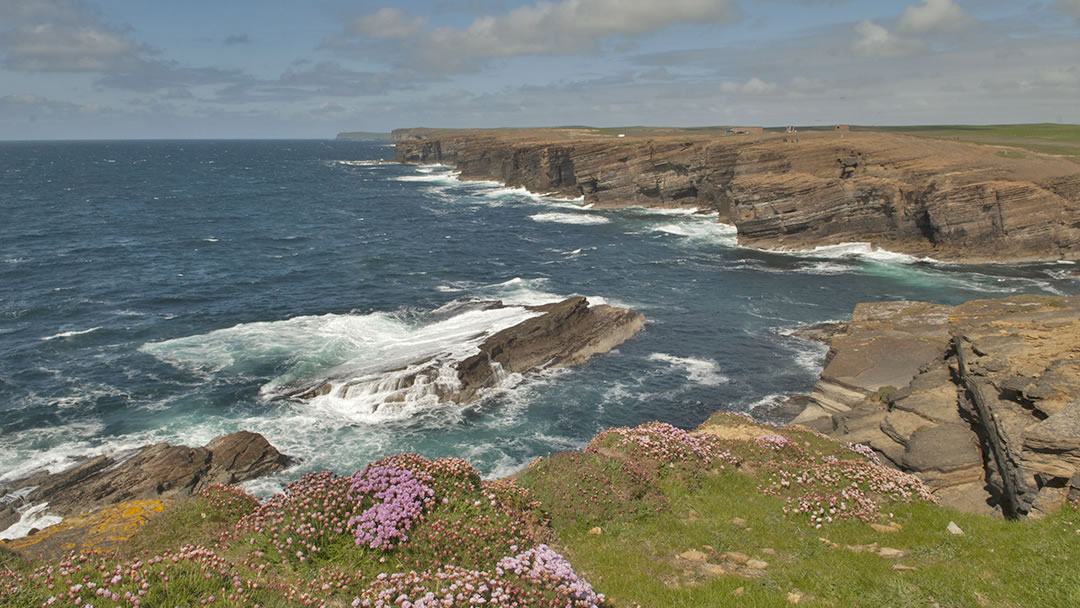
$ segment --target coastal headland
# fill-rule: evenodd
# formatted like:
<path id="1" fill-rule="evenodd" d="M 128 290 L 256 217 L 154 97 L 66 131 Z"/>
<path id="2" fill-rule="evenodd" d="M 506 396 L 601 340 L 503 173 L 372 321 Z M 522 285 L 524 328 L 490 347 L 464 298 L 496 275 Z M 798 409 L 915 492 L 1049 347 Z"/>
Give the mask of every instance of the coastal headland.
<path id="1" fill-rule="evenodd" d="M 869 242 L 873 247 L 946 261 L 991 263 L 1080 259 L 1080 166 L 1072 157 L 1007 147 L 878 131 L 831 131 L 769 132 L 729 135 L 722 131 L 686 129 L 611 130 L 569 127 L 565 128 L 485 130 L 400 129 L 393 132 L 397 161 L 416 163 L 440 163 L 456 167 L 461 179 L 494 180 L 535 192 L 582 199 L 583 204 L 603 208 L 634 206 L 695 209 L 719 213 L 719 221 L 735 225 L 741 245 L 763 249 L 802 250 L 848 242 Z"/>

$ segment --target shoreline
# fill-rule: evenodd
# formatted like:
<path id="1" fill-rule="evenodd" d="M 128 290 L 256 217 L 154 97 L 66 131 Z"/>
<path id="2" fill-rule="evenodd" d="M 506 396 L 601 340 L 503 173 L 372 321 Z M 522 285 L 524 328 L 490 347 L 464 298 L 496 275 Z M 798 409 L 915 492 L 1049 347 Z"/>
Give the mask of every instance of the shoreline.
<path id="1" fill-rule="evenodd" d="M 811 251 L 818 247 L 866 242 L 873 248 L 947 264 L 1046 263 L 1080 259 L 1080 177 L 1071 161 L 1046 157 L 1008 159 L 978 145 L 879 132 L 857 132 L 845 138 L 821 132 L 795 141 L 774 134 L 762 137 L 685 136 L 670 135 L 619 139 L 577 136 L 564 132 L 498 130 L 418 133 L 403 129 L 395 140 L 395 159 L 409 164 L 437 163 L 457 170 L 464 180 L 495 181 L 534 193 L 554 193 L 602 208 L 641 207 L 679 209 L 714 209 L 723 220 L 736 226 L 740 245 L 772 251 Z"/>

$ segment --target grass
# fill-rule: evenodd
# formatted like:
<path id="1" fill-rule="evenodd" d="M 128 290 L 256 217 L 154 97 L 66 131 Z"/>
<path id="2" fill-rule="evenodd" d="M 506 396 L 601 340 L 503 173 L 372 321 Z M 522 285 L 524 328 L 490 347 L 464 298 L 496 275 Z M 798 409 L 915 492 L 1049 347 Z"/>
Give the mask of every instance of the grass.
<path id="1" fill-rule="evenodd" d="M 952 511 L 935 505 L 915 480 L 873 462 L 864 448 L 845 446 L 807 429 L 758 426 L 745 417 L 717 413 L 693 434 L 659 423 L 602 432 L 583 450 L 536 460 L 514 480 L 482 481 L 466 461 L 398 455 L 371 465 L 401 471 L 412 493 L 354 493 L 365 476 L 310 475 L 262 504 L 236 488 L 216 487 L 196 498 L 172 504 L 116 553 L 34 563 L 0 549 L 0 604 L 5 606 L 98 605 L 350 606 L 402 599 L 417 602 L 427 593 L 447 606 L 466 606 L 482 595 L 487 605 L 691 607 L 721 606 L 786 607 L 798 596 L 801 605 L 873 607 L 1080 606 L 1080 579 L 1073 570 L 1080 561 L 1080 509 L 1074 504 L 1040 521 L 1011 522 Z M 427 496 L 422 517 L 392 523 L 401 534 L 386 548 L 356 544 L 354 516 L 405 495 Z M 905 552 L 898 559 L 879 555 L 882 546 Z M 951 521 L 963 528 L 962 537 L 946 532 Z"/>
<path id="2" fill-rule="evenodd" d="M 1039 153 L 1064 156 L 1080 162 L 1080 125 L 1048 123 L 1031 124 L 989 125 L 947 125 L 925 126 L 883 127 L 858 127 L 859 130 L 896 132 L 918 136 L 945 139 L 955 139 L 982 144 L 1020 148 Z M 1015 150 L 1003 150 L 998 153 L 1006 158 L 1024 158 L 1023 153 Z"/>

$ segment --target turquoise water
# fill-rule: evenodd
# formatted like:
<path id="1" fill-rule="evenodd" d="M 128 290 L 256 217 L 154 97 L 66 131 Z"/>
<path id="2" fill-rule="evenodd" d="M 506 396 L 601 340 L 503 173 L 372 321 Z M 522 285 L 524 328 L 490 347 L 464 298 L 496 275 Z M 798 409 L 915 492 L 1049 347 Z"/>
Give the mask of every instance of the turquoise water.
<path id="1" fill-rule="evenodd" d="M 825 348 L 787 335 L 802 324 L 845 318 L 859 301 L 912 299 L 951 303 L 1015 293 L 1079 293 L 1070 265 L 970 266 L 932 263 L 852 245 L 800 254 L 771 253 L 737 247 L 734 231 L 711 216 L 640 209 L 600 211 L 483 182 L 459 183 L 448 168 L 366 162 L 393 156 L 389 146 L 359 142 L 283 141 L 0 143 L 0 481 L 42 466 L 60 469 L 80 454 L 126 449 L 158 440 L 199 446 L 218 434 L 240 429 L 257 431 L 303 462 L 280 476 L 253 484 L 262 492 L 312 469 L 349 473 L 376 457 L 402 451 L 467 457 L 488 476 L 508 473 L 540 454 L 579 447 L 600 429 L 658 419 L 689 428 L 717 409 L 754 413 L 785 395 L 809 391 L 821 367 Z M 388 399 L 391 370 L 426 357 L 468 353 L 477 336 L 521 319 L 524 309 L 479 312 L 462 305 L 478 298 L 533 305 L 575 295 L 639 309 L 649 320 L 644 332 L 615 351 L 574 369 L 506 379 L 505 385 L 470 406 L 438 404 L 418 393 L 401 402 Z M 290 400 L 296 388 L 346 377 L 369 388 L 347 399 Z"/>

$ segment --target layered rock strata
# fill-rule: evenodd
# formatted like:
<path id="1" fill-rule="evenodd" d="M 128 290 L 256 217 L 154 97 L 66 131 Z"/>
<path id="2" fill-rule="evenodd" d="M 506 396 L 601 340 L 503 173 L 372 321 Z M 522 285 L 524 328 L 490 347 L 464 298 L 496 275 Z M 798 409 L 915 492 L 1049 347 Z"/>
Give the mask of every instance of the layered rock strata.
<path id="1" fill-rule="evenodd" d="M 558 368 L 581 364 L 591 356 L 607 352 L 634 336 L 644 327 L 645 317 L 634 310 L 606 305 L 590 305 L 585 297 L 575 296 L 560 302 L 526 308 L 538 314 L 489 336 L 479 345 L 478 352 L 460 361 L 445 361 L 435 358 L 418 362 L 392 375 L 392 386 L 386 396 L 387 401 L 433 396 L 440 402 L 466 403 L 477 399 L 483 390 L 495 387 L 510 374 L 525 374 L 547 368 Z M 370 380 L 364 378 L 354 381 L 343 379 L 321 382 L 317 386 L 301 389 L 289 396 L 300 399 L 309 399 L 328 394 L 347 398 L 355 386 L 357 390 L 369 390 Z M 502 302 L 478 302 L 471 305 L 489 308 L 502 308 Z"/>
<path id="2" fill-rule="evenodd" d="M 1058 509 L 1070 495 L 1080 495 L 1080 298 L 1021 296 L 1002 299 L 973 301 L 956 307 L 910 302 L 859 304 L 846 331 L 831 338 L 826 364 L 805 409 L 793 422 L 809 425 L 841 440 L 869 445 L 888 462 L 923 479 L 945 504 L 970 511 L 999 513 L 1009 517 L 1037 516 Z"/>
<path id="3" fill-rule="evenodd" d="M 261 435 L 246 430 L 218 437 L 203 447 L 176 446 L 164 443 L 145 446 L 122 455 L 89 457 L 72 468 L 54 474 L 42 471 L 8 483 L 0 489 L 0 529 L 4 529 L 20 519 L 20 508 L 47 502 L 49 514 L 65 517 L 91 512 L 113 504 L 141 500 L 163 500 L 191 495 L 214 483 L 232 484 L 242 482 L 284 469 L 291 460 L 275 448 Z"/>
<path id="4" fill-rule="evenodd" d="M 720 221 L 736 225 L 741 245 L 775 249 L 804 249 L 845 242 L 867 242 L 886 249 L 945 260 L 998 261 L 1075 259 L 1080 256 L 1080 166 L 1070 160 L 1024 152 L 1021 158 L 1003 157 L 994 147 L 884 133 L 806 133 L 795 137 L 778 134 L 721 137 L 686 134 L 650 138 L 602 136 L 591 130 L 562 129 L 525 131 L 486 131 L 402 130 L 395 132 L 396 157 L 401 162 L 442 163 L 457 167 L 463 179 L 496 180 L 536 192 L 584 198 L 584 203 L 602 207 L 640 206 L 693 208 L 719 212 Z"/>

